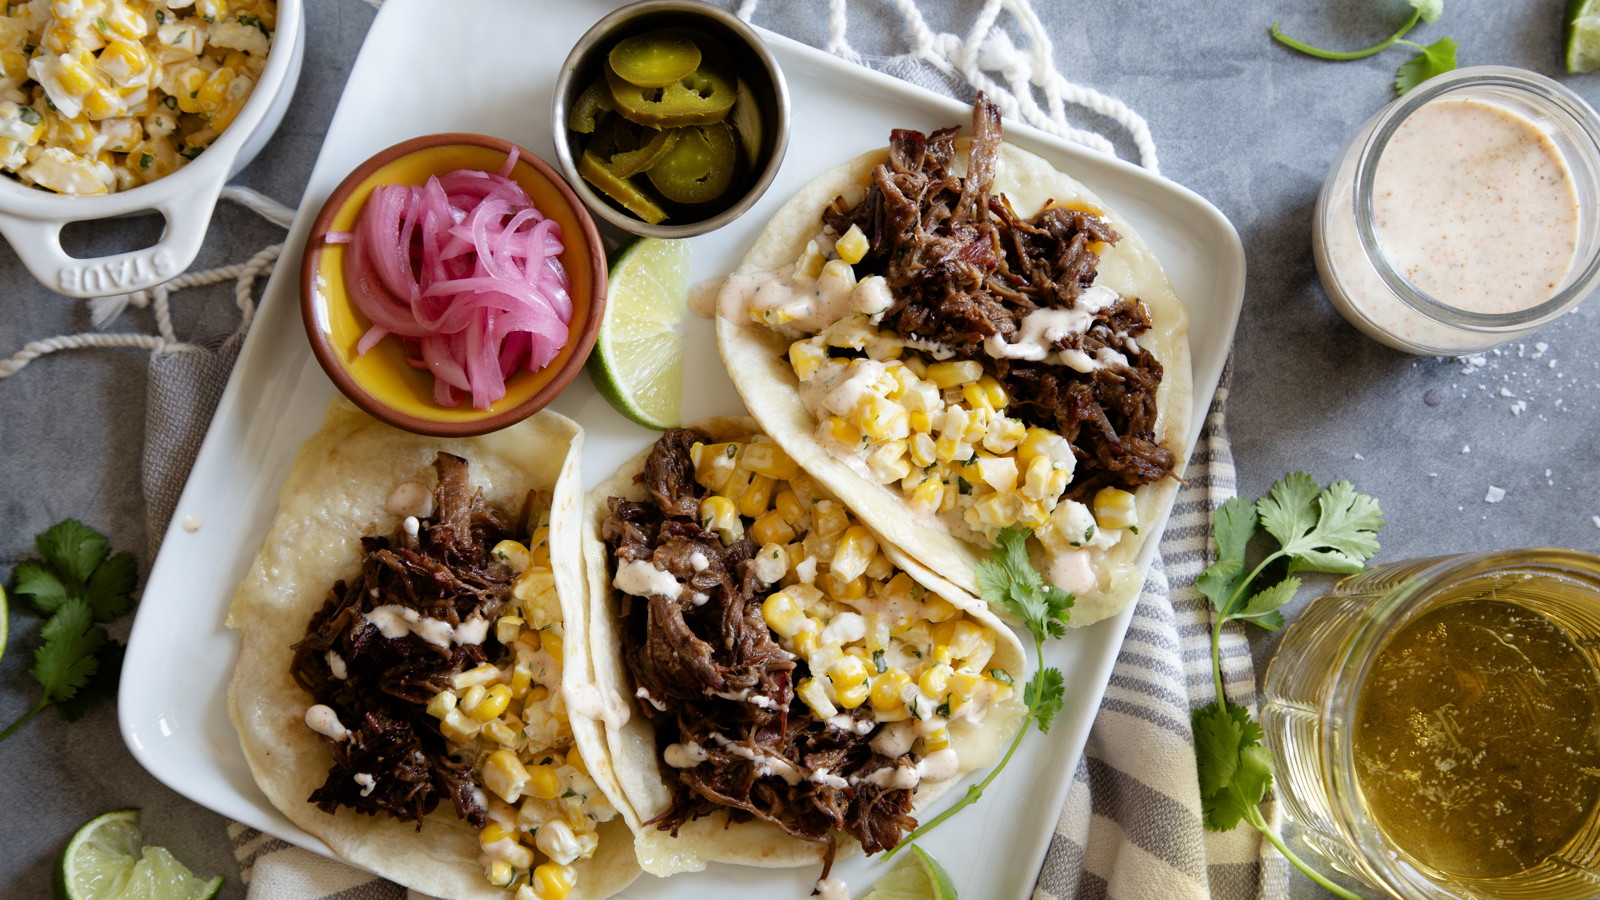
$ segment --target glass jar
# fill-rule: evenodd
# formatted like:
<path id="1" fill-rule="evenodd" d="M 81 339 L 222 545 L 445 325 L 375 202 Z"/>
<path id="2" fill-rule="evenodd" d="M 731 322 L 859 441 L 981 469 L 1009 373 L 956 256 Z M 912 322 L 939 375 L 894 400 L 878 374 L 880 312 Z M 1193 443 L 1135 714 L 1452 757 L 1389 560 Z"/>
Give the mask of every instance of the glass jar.
<path id="1" fill-rule="evenodd" d="M 1286 629 L 1263 679 L 1262 726 L 1277 768 L 1276 789 L 1286 815 L 1297 823 L 1306 845 L 1336 868 L 1404 900 L 1517 897 L 1526 900 L 1590 900 L 1600 894 L 1600 720 L 1600 557 L 1575 551 L 1542 549 L 1486 552 L 1379 565 L 1343 580 L 1329 593 L 1312 601 Z M 1521 859 L 1496 840 L 1495 828 L 1510 829 Z M 1489 610 L 1510 620 L 1468 619 Z M 1446 664 L 1432 654 L 1443 647 L 1453 651 Z M 1396 753 L 1396 735 L 1409 754 Z M 1534 821 L 1533 835 L 1518 824 Z"/>
<path id="2" fill-rule="evenodd" d="M 1313 223 L 1313 253 L 1324 288 L 1338 311 L 1364 334 L 1397 349 L 1417 354 L 1452 355 L 1478 351 L 1522 337 L 1577 305 L 1600 285 L 1600 119 L 1588 104 L 1565 87 L 1536 73 L 1508 67 L 1478 66 L 1435 76 L 1396 100 L 1367 122 L 1332 168 L 1319 196 Z"/>

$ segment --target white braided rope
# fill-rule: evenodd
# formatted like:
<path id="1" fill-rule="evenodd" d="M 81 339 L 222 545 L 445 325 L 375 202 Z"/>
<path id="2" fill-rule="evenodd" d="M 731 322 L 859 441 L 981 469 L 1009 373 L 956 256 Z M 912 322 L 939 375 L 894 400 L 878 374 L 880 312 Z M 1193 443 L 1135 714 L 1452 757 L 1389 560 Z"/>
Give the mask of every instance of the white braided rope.
<path id="1" fill-rule="evenodd" d="M 1159 174 L 1157 151 L 1147 121 L 1120 100 L 1070 81 L 1053 67 L 1053 48 L 1047 31 L 1028 0 L 985 0 L 964 37 L 946 32 L 933 32 L 914 0 L 886 0 L 903 18 L 911 47 L 906 56 L 927 63 L 945 75 L 958 76 L 989 95 L 1005 116 L 1019 118 L 1046 132 L 1115 156 L 1114 145 L 1099 133 L 1072 125 L 1067 119 L 1066 104 L 1075 104 L 1122 125 L 1138 149 L 1140 165 Z M 850 61 L 861 63 L 861 56 L 847 41 L 846 0 L 829 0 L 827 51 Z M 1002 13 L 1008 12 L 1020 31 L 1026 48 L 1017 46 L 1008 32 L 998 25 Z M 735 13 L 742 19 L 752 21 L 760 0 L 742 0 Z M 1037 95 L 1042 93 L 1045 104 L 1041 107 Z"/>
<path id="2" fill-rule="evenodd" d="M 248 330 L 255 314 L 254 285 L 259 276 L 270 273 L 283 248 L 280 243 L 263 248 L 245 262 L 197 272 L 186 272 L 151 289 L 89 300 L 92 323 L 95 328 L 103 328 L 129 308 L 153 308 L 158 334 L 108 334 L 93 332 L 62 336 L 31 342 L 18 352 L 0 362 L 0 379 L 13 375 L 41 356 L 60 351 L 97 348 L 139 348 L 153 353 L 194 352 L 203 348 L 177 339 L 171 320 L 170 297 L 174 291 L 235 280 L 235 302 L 240 311 L 240 322 L 235 333 L 241 334 Z M 239 204 L 286 229 L 292 222 L 295 211 L 247 187 L 227 186 L 221 197 Z"/>

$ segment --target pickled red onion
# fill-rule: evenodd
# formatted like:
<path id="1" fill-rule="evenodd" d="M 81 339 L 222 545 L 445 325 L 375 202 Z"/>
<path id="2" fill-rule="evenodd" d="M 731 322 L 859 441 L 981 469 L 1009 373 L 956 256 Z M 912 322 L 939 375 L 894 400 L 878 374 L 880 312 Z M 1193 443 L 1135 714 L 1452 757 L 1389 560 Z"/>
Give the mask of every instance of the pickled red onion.
<path id="1" fill-rule="evenodd" d="M 356 346 L 362 356 L 389 335 L 402 342 L 408 364 L 433 374 L 435 402 L 454 408 L 469 394 L 475 408 L 486 409 L 506 394 L 506 382 L 520 367 L 534 372 L 548 365 L 566 344 L 573 310 L 568 279 L 559 257 L 564 247 L 559 223 L 542 215 L 522 188 L 509 177 L 518 155 L 514 149 L 499 174 L 465 169 L 431 177 L 421 186 L 390 184 L 375 188 L 351 232 L 329 232 L 327 243 L 348 243 L 343 269 L 347 289 L 356 306 L 372 324 Z"/>

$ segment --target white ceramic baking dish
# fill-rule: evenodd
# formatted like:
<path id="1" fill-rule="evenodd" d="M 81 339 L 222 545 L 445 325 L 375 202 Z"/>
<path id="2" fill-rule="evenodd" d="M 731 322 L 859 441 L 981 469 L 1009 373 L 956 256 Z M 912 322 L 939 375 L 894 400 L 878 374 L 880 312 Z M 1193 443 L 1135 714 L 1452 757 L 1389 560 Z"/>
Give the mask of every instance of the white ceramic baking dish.
<path id="1" fill-rule="evenodd" d="M 61 195 L 26 185 L 0 174 L 0 233 L 32 274 L 47 288 L 70 297 L 87 298 L 137 291 L 168 281 L 188 268 L 201 248 L 216 202 L 226 181 L 252 160 L 275 131 L 291 101 L 300 74 L 305 45 L 303 0 L 279 0 L 273 47 L 255 90 L 233 123 L 199 157 L 165 178 L 128 190 L 91 198 Z M 165 217 L 164 233 L 153 246 L 99 258 L 76 258 L 65 253 L 60 242 L 61 231 L 68 223 L 98 220 L 152 211 Z"/>

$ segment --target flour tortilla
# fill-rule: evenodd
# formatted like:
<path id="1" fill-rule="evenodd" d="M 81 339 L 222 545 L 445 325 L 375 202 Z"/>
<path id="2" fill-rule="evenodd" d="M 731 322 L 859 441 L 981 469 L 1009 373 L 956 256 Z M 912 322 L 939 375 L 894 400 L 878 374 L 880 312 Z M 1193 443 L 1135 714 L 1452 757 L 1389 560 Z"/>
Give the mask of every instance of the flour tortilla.
<path id="1" fill-rule="evenodd" d="M 815 436 L 815 419 L 801 401 L 796 378 L 786 359 L 790 341 L 774 330 L 755 322 L 734 302 L 722 302 L 717 312 L 718 345 L 736 389 L 761 425 L 811 475 L 845 500 L 854 512 L 901 549 L 968 592 L 976 593 L 975 564 L 989 549 L 954 536 L 938 516 L 915 516 L 897 485 L 876 485 L 834 456 Z M 1082 204 L 1098 212 L 1123 238 L 1101 255 L 1098 282 L 1144 302 L 1149 309 L 1153 328 L 1139 338 L 1140 345 L 1153 351 L 1165 370 L 1158 394 L 1157 443 L 1179 452 L 1186 446 L 1193 388 L 1188 341 L 1188 315 L 1153 253 L 1130 224 L 1080 183 L 1036 155 L 1003 143 L 996 164 L 993 193 L 1005 193 L 1018 215 L 1029 219 L 1048 203 Z M 873 167 L 887 160 L 887 150 L 877 150 L 835 168 L 814 179 L 776 213 L 734 274 L 770 272 L 795 262 L 821 228 L 821 212 L 839 195 L 854 205 L 865 195 Z M 1160 538 L 1154 526 L 1171 507 L 1186 460 L 1180 458 L 1172 476 L 1136 490 L 1140 535 L 1127 534 L 1105 553 L 1097 570 L 1098 590 L 1078 595 L 1070 619 L 1076 627 L 1120 613 L 1138 596 L 1144 577 L 1137 563 L 1143 543 Z M 970 139 L 961 139 L 951 168 L 964 175 Z"/>
<path id="2" fill-rule="evenodd" d="M 460 439 L 429 438 L 399 431 L 372 419 L 341 398 L 330 407 L 321 430 L 306 443 L 281 488 L 278 513 L 249 572 L 236 593 L 226 624 L 240 630 L 240 654 L 229 692 L 229 710 L 254 777 L 269 800 L 293 822 L 325 842 L 343 860 L 426 894 L 462 900 L 506 900 L 511 894 L 485 881 L 476 830 L 455 815 L 448 801 L 426 818 L 422 829 L 386 816 L 367 816 L 343 807 L 330 816 L 306 800 L 326 780 L 330 759 L 322 740 L 303 723 L 310 700 L 290 676 L 291 649 L 335 582 L 358 572 L 361 536 L 392 533 L 396 519 L 385 507 L 393 487 L 408 480 L 431 486 L 437 481 L 432 464 L 440 449 L 466 458 L 471 485 L 501 509 L 518 511 L 531 488 L 552 491 L 551 556 L 555 569 L 577 567 L 576 523 L 582 488 L 577 470 L 583 434 L 574 422 L 548 411 L 491 435 Z M 593 859 L 578 861 L 574 900 L 598 900 L 621 891 L 639 875 L 628 831 L 621 817 L 600 827 L 600 845 Z M 615 804 L 620 795 L 598 732 L 574 725 L 575 740 L 593 779 Z M 587 641 L 580 597 L 563 593 L 560 598 L 569 646 L 580 647 Z M 592 682 L 585 653 L 566 658 L 563 686 Z"/>
<path id="3" fill-rule="evenodd" d="M 768 867 L 789 867 L 822 862 L 825 846 L 796 839 L 766 822 L 752 821 L 729 825 L 727 813 L 719 813 L 684 824 L 677 838 L 645 823 L 669 809 L 672 794 L 661 771 L 654 728 L 643 715 L 635 714 L 619 727 L 606 727 L 606 737 L 616 775 L 628 807 L 623 813 L 636 830 L 637 859 L 646 872 L 660 876 L 704 869 L 708 862 L 722 862 Z M 631 699 L 635 690 L 623 659 L 606 549 L 600 530 L 609 513 L 609 496 L 637 501 L 647 499 L 646 488 L 634 482 L 650 451 L 646 449 L 590 493 L 583 518 L 583 559 L 590 616 L 591 647 L 596 685 Z M 978 600 L 914 561 L 880 537 L 879 544 L 892 563 L 924 586 L 969 614 L 997 635 L 993 665 L 1014 673 L 1018 686 L 1024 682 L 1026 659 L 1017 637 Z M 1014 733 L 1023 712 L 1020 687 L 1009 700 L 992 708 L 978 728 L 967 723 L 953 724 L 949 733 L 963 774 L 993 765 Z M 714 418 L 687 426 L 706 432 L 717 442 L 747 439 L 761 432 L 756 420 L 743 417 Z M 959 777 L 918 788 L 914 796 L 914 811 L 919 813 L 960 781 Z M 840 854 L 856 851 L 860 845 L 840 835 Z M 804 704 L 797 701 L 795 708 L 811 716 Z"/>

